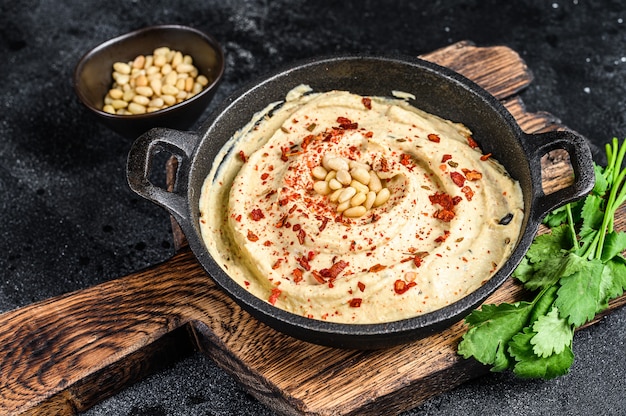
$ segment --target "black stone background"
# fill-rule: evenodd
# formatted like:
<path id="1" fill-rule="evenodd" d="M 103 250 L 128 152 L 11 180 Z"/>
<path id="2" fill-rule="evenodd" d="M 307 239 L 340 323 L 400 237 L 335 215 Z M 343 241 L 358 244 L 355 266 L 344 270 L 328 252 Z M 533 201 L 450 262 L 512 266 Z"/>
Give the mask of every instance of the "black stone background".
<path id="1" fill-rule="evenodd" d="M 486 0 L 418 1 L 327 1 L 279 0 L 91 1 L 0 1 L 0 263 L 0 312 L 122 276 L 169 258 L 174 253 L 168 213 L 133 194 L 127 187 L 124 168 L 130 142 L 97 123 L 78 102 L 73 92 L 71 77 L 76 61 L 90 48 L 111 37 L 152 24 L 176 23 L 193 26 L 213 34 L 223 45 L 227 59 L 225 80 L 205 116 L 234 89 L 273 68 L 296 59 L 337 52 L 394 53 L 418 55 L 466 38 L 481 46 L 506 45 L 518 51 L 536 76 L 533 84 L 521 95 L 530 111 L 549 111 L 593 142 L 597 159 L 602 161 L 597 149 L 614 136 L 626 138 L 626 7 L 621 0 L 537 0 L 521 2 Z M 506 374 L 489 374 L 433 398 L 405 415 L 549 415 L 626 414 L 625 350 L 626 310 L 622 308 L 574 337 L 575 362 L 569 375 L 550 381 L 523 381 Z M 86 413 L 92 415 L 268 415 L 273 414 L 252 398 L 207 357 L 196 354 L 106 400 Z"/>

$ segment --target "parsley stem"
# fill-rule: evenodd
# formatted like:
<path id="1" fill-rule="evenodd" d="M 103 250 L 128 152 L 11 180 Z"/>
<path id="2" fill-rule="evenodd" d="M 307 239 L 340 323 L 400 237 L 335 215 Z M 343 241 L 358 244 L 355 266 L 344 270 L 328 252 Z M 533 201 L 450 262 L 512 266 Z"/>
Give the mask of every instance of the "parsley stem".
<path id="1" fill-rule="evenodd" d="M 607 233 L 613 231 L 614 215 L 622 201 L 626 197 L 626 193 L 621 185 L 624 181 L 626 177 L 626 169 L 620 171 L 623 160 L 626 153 L 626 139 L 618 152 L 615 148 L 616 153 L 611 152 L 610 163 L 609 168 L 612 169 L 609 196 L 605 206 L 605 211 L 601 226 L 597 235 L 598 241 L 595 251 L 595 258 L 601 258 L 605 238 Z M 613 148 L 618 146 L 617 139 L 613 139 Z M 608 151 L 609 147 L 607 145 L 607 155 L 609 155 Z M 619 196 L 616 194 L 620 191 Z"/>
<path id="2" fill-rule="evenodd" d="M 580 248 L 578 240 L 573 217 L 571 204 L 569 203 L 564 207 L 566 208 L 567 218 L 567 222 L 569 227 L 571 240 L 572 240 L 572 247 L 574 247 L 578 250 Z"/>

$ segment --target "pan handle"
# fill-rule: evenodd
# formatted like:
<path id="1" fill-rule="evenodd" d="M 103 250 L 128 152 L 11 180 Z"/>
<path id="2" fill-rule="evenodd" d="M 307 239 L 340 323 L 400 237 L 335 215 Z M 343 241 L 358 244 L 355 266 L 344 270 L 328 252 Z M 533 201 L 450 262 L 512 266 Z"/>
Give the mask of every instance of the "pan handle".
<path id="1" fill-rule="evenodd" d="M 534 189 L 534 198 L 536 202 L 532 216 L 538 223 L 551 211 L 584 196 L 591 191 L 595 183 L 594 165 L 590 148 L 585 138 L 580 135 L 568 130 L 560 130 L 526 135 L 525 144 L 530 163 L 531 173 Z M 549 194 L 545 194 L 542 187 L 541 166 L 541 158 L 549 152 L 558 149 L 564 149 L 569 155 L 574 175 L 574 183 Z"/>
<path id="2" fill-rule="evenodd" d="M 154 128 L 140 136 L 133 144 L 129 152 L 127 163 L 127 180 L 131 189 L 141 196 L 166 208 L 176 219 L 179 223 L 186 218 L 187 201 L 186 197 L 187 187 L 187 180 L 178 180 L 185 177 L 189 171 L 190 161 L 199 139 L 198 133 L 186 132 L 164 128 Z M 157 150 L 167 151 L 178 158 L 178 166 L 176 182 L 172 193 L 150 182 L 149 177 L 154 156 Z"/>

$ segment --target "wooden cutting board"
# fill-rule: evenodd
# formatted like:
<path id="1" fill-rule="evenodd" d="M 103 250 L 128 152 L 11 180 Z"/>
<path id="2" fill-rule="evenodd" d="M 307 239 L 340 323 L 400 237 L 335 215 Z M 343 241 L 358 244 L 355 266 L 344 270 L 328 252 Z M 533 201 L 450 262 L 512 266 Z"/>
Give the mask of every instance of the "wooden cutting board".
<path id="1" fill-rule="evenodd" d="M 236 379 L 256 398 L 281 415 L 392 415 L 417 406 L 428 398 L 484 373 L 488 370 L 473 360 L 464 360 L 456 354 L 456 346 L 465 330 L 461 322 L 440 333 L 407 345 L 376 351 L 339 350 L 305 343 L 279 333 L 256 321 L 236 305 L 214 285 L 186 246 L 178 227 L 173 226 L 178 253 L 168 261 L 117 280 L 41 302 L 0 315 L 0 414 L 76 414 L 184 355 L 200 349 Z M 532 75 L 517 53 L 505 47 L 478 48 L 469 42 L 460 42 L 421 57 L 449 67 L 474 80 L 503 101 L 525 131 L 538 132 L 564 128 L 555 117 L 547 113 L 528 113 L 517 94 L 532 81 Z M 558 189 L 568 183 L 570 176 L 567 154 L 557 151 L 545 156 L 542 164 L 545 190 Z M 523 300 L 525 292 L 511 279 L 486 301 L 495 303 Z M 617 229 L 626 229 L 626 206 L 618 212 Z M 626 304 L 624 296 L 612 302 L 609 311 Z M 176 167 L 169 164 L 170 173 Z"/>

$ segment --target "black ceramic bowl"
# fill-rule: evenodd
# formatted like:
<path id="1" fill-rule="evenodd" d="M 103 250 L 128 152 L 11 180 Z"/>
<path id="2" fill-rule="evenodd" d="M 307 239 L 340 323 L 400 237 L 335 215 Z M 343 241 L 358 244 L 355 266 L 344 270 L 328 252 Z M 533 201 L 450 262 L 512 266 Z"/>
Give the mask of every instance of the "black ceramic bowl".
<path id="1" fill-rule="evenodd" d="M 177 25 L 162 25 L 148 27 L 131 32 L 102 43 L 84 55 L 77 64 L 74 74 L 74 89 L 80 100 L 97 118 L 111 129 L 124 136 L 133 139 L 152 128 L 161 127 L 180 129 L 187 129 L 195 123 L 211 101 L 222 78 L 224 70 L 224 58 L 222 48 L 213 37 L 194 28 Z M 103 111 L 104 98 L 112 83 L 112 63 L 132 61 L 136 56 L 152 54 L 154 48 L 165 46 L 191 56 L 198 71 L 209 79 L 210 83 L 198 94 L 176 105 L 151 113 L 135 115 L 115 115 Z"/>
<path id="2" fill-rule="evenodd" d="M 368 349 L 392 346 L 411 341 L 448 327 L 479 305 L 507 279 L 526 253 L 544 216 L 550 211 L 587 193 L 593 187 L 594 177 L 591 153 L 585 139 L 571 132 L 562 131 L 533 135 L 523 133 L 511 115 L 499 101 L 472 82 L 445 68 L 418 59 L 408 58 L 342 56 L 317 59 L 299 63 L 271 74 L 234 94 L 206 121 L 198 132 L 187 133 L 166 129 L 155 129 L 138 138 L 130 151 L 127 168 L 129 185 L 135 192 L 167 209 L 180 224 L 196 257 L 216 283 L 250 314 L 275 329 L 305 341 L 334 347 Z M 210 256 L 203 243 L 199 227 L 199 199 L 202 183 L 212 167 L 215 156 L 231 136 L 269 103 L 282 100 L 287 92 L 300 84 L 308 84 L 317 92 L 339 89 L 365 95 L 390 96 L 394 89 L 415 95 L 414 105 L 426 111 L 469 126 L 484 152 L 493 154 L 520 183 L 523 192 L 525 213 L 521 237 L 510 258 L 493 277 L 477 290 L 451 305 L 427 314 L 390 323 L 358 325 L 334 323 L 310 319 L 283 311 L 252 295 L 231 279 Z M 558 147 L 569 152 L 575 176 L 574 184 L 549 195 L 543 194 L 541 177 L 541 156 Z M 180 168 L 175 191 L 170 193 L 150 183 L 148 179 L 153 154 L 158 147 L 177 155 Z"/>

